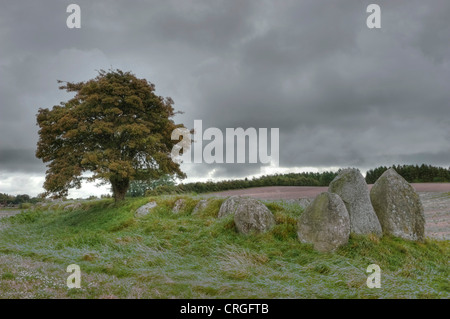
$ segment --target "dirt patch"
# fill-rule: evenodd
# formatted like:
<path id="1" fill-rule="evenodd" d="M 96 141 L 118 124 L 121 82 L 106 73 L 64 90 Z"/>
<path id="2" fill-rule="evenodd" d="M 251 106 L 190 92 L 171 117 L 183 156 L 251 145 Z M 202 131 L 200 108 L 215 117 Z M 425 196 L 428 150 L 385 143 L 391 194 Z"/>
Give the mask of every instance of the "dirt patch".
<path id="1" fill-rule="evenodd" d="M 425 230 L 425 236 L 434 238 L 450 240 L 450 193 L 420 192 L 419 194 L 424 208 L 424 212 L 426 221 Z"/>

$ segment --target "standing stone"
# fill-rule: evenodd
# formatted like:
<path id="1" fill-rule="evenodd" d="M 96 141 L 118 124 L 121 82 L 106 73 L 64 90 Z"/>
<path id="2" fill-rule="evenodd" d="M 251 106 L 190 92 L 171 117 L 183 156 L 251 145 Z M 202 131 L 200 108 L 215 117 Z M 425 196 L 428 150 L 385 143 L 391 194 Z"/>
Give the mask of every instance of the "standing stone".
<path id="1" fill-rule="evenodd" d="M 265 232 L 271 229 L 275 224 L 275 218 L 271 212 L 264 204 L 257 200 L 252 198 L 240 198 L 237 204 L 234 214 L 234 220 L 236 227 L 239 232 L 244 234 L 248 234 L 252 232 L 259 232 L 257 233 Z"/>
<path id="2" fill-rule="evenodd" d="M 208 200 L 206 199 L 202 199 L 197 203 L 192 212 L 193 216 L 194 215 L 202 211 L 206 208 L 208 204 Z"/>
<path id="3" fill-rule="evenodd" d="M 147 215 L 151 210 L 157 206 L 157 203 L 154 201 L 152 201 L 138 208 L 135 213 L 135 217 L 141 217 Z"/>
<path id="4" fill-rule="evenodd" d="M 173 213 L 177 214 L 178 213 L 184 208 L 186 203 L 184 199 L 178 199 L 174 204 L 173 208 L 172 209 Z"/>
<path id="5" fill-rule="evenodd" d="M 384 233 L 410 240 L 423 240 L 425 232 L 425 218 L 422 204 L 418 195 L 410 184 L 392 168 L 384 172 L 375 183 L 371 190 L 370 195 L 374 208 L 382 227 Z"/>
<path id="6" fill-rule="evenodd" d="M 328 191 L 339 195 L 346 207 L 350 218 L 350 223 L 351 233 L 368 235 L 372 233 L 378 236 L 382 236 L 382 229 L 380 223 L 372 205 L 368 188 L 364 178 L 358 169 L 343 169 L 333 180 L 330 184 Z"/>
<path id="7" fill-rule="evenodd" d="M 314 200 L 305 210 L 299 218 L 297 223 L 298 229 L 298 237 L 300 242 L 313 244 L 315 249 L 322 252 L 330 252 L 347 243 L 349 239 L 350 231 L 350 218 L 348 212 L 344 203 L 338 195 L 330 192 L 323 192 L 317 196 Z"/>
<path id="8" fill-rule="evenodd" d="M 219 210 L 218 217 L 221 218 L 230 214 L 234 214 L 240 201 L 244 198 L 240 196 L 232 196 L 228 198 L 222 203 L 222 204 Z"/>

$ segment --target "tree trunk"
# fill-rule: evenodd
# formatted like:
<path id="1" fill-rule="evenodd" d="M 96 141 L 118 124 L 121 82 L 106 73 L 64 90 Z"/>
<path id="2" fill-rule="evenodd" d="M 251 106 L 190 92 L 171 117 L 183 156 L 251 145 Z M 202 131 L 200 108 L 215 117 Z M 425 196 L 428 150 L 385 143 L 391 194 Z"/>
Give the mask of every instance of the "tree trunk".
<path id="1" fill-rule="evenodd" d="M 110 181 L 112 186 L 113 196 L 115 200 L 116 203 L 125 199 L 125 195 L 130 185 L 130 181 L 128 178 L 124 178 L 117 176 L 111 176 Z"/>

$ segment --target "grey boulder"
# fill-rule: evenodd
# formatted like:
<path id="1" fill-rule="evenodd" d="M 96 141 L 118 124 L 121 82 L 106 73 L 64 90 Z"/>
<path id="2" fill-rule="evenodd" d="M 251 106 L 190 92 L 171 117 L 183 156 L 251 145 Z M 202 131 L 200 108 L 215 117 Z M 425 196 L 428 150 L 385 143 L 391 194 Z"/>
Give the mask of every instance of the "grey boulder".
<path id="1" fill-rule="evenodd" d="M 384 172 L 374 184 L 371 190 L 370 195 L 373 206 L 380 222 L 384 233 L 405 239 L 423 241 L 425 232 L 425 218 L 422 204 L 418 195 L 410 184 L 392 168 Z"/>
<path id="2" fill-rule="evenodd" d="M 174 204 L 173 209 L 172 207 L 172 212 L 176 214 L 183 210 L 186 204 L 186 201 L 183 199 L 178 199 Z"/>
<path id="3" fill-rule="evenodd" d="M 157 206 L 157 203 L 154 201 L 152 201 L 138 208 L 135 213 L 135 217 L 142 217 L 148 214 L 151 210 Z"/>
<path id="4" fill-rule="evenodd" d="M 348 243 L 350 232 L 350 218 L 348 212 L 344 203 L 338 195 L 330 192 L 323 192 L 317 196 L 314 200 L 305 210 L 299 218 L 297 223 L 298 231 L 298 237 L 300 242 L 313 244 L 314 249 L 323 252 L 331 252 Z"/>
<path id="5" fill-rule="evenodd" d="M 371 202 L 369 190 L 364 178 L 358 169 L 343 169 L 330 184 L 328 191 L 339 195 L 346 207 L 350 218 L 350 225 L 351 233 L 367 235 L 372 233 L 378 236 L 382 236 L 382 229 L 376 213 L 375 212 Z"/>
<path id="6" fill-rule="evenodd" d="M 234 219 L 235 225 L 238 231 L 243 234 L 248 234 L 254 232 L 258 233 L 265 232 L 271 229 L 275 224 L 275 219 L 272 213 L 264 204 L 257 200 L 252 198 L 241 198 L 235 201 Z"/>
<path id="7" fill-rule="evenodd" d="M 205 209 L 208 205 L 208 200 L 206 199 L 202 199 L 201 201 L 200 199 L 194 208 L 192 212 L 193 215 L 197 214 Z"/>
<path id="8" fill-rule="evenodd" d="M 237 208 L 239 203 L 244 197 L 238 196 L 232 196 L 228 198 L 227 198 L 222 204 L 219 210 L 218 217 L 221 218 L 231 214 L 234 214 Z"/>

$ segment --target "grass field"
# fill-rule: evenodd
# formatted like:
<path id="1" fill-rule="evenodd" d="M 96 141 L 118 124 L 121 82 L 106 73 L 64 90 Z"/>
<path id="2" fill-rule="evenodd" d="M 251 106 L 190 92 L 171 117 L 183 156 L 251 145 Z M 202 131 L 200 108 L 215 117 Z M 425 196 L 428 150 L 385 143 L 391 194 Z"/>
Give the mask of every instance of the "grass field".
<path id="1" fill-rule="evenodd" d="M 318 253 L 309 245 L 298 243 L 295 224 L 302 211 L 299 206 L 281 201 L 264 202 L 275 215 L 277 224 L 269 233 L 244 236 L 236 232 L 232 216 L 220 220 L 216 217 L 223 198 L 212 198 L 204 210 L 194 216 L 191 212 L 199 199 L 187 196 L 131 199 L 117 206 L 110 200 L 86 202 L 81 209 L 73 211 L 55 207 L 51 210 L 39 209 L 26 211 L 12 217 L 0 219 L 0 298 L 450 298 L 449 241 L 427 239 L 423 244 L 390 237 L 352 236 L 348 244 L 334 253 Z M 65 267 L 75 263 L 81 267 L 81 289 L 68 289 L 66 283 L 69 274 Z M 381 266 L 381 288 L 368 289 L 366 282 L 368 275 L 366 269 L 371 263 Z M 148 215 L 141 218 L 134 218 L 135 210 L 150 200 L 157 200 L 158 206 Z M 177 198 L 185 198 L 187 204 L 180 213 L 174 214 L 171 209 Z"/>

